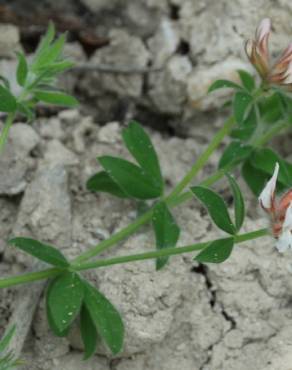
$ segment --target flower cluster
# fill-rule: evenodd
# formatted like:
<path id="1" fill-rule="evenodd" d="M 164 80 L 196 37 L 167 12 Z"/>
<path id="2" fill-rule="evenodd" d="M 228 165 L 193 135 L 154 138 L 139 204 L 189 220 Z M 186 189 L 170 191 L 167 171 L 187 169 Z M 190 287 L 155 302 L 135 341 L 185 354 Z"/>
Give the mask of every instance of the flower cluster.
<path id="1" fill-rule="evenodd" d="M 292 87 L 292 43 L 287 47 L 277 61 L 273 64 L 271 64 L 269 51 L 268 48 L 268 42 L 271 31 L 271 20 L 267 18 L 262 20 L 256 31 L 255 38 L 254 40 L 249 39 L 246 43 L 245 47 L 246 53 L 250 61 L 254 66 L 265 83 L 289 87 Z"/>
<path id="2" fill-rule="evenodd" d="M 267 183 L 265 187 L 261 193 L 259 197 L 259 201 L 261 206 L 269 215 L 271 220 L 272 226 L 273 236 L 277 239 L 276 246 L 279 251 L 283 252 L 292 247 L 292 190 L 290 190 L 283 195 L 279 200 L 276 199 L 275 194 L 276 184 L 279 171 L 279 165 L 280 164 L 276 163 L 275 169 L 272 177 Z"/>

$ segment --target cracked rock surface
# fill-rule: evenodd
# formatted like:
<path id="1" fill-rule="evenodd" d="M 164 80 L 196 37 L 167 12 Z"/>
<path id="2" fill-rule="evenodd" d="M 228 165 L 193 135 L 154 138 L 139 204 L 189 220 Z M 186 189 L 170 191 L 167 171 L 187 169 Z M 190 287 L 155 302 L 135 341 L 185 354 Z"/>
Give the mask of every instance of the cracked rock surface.
<path id="1" fill-rule="evenodd" d="M 89 271 L 85 274 L 120 310 L 125 321 L 126 333 L 124 351 L 113 359 L 102 345 L 98 347 L 96 355 L 88 362 L 82 362 L 82 346 L 77 328 L 73 328 L 68 338 L 56 338 L 50 332 L 45 318 L 44 301 L 40 300 L 33 321 L 32 327 L 25 341 L 22 356 L 27 362 L 27 370 L 58 369 L 151 370 L 177 369 L 192 370 L 216 370 L 220 369 L 243 370 L 290 370 L 292 333 L 291 290 L 292 259 L 289 254 L 281 255 L 274 249 L 272 240 L 268 237 L 237 246 L 229 260 L 221 265 L 200 266 L 192 260 L 193 254 L 174 257 L 163 271 L 156 272 L 152 260 Z M 1 265 L 1 275 L 16 273 L 31 265 L 33 261 L 25 259 L 23 254 L 6 248 L 5 239 L 16 233 L 31 235 L 57 245 L 71 258 L 124 227 L 136 217 L 136 207 L 133 202 L 120 200 L 105 194 L 90 194 L 85 189 L 85 180 L 100 169 L 95 157 L 103 154 L 120 155 L 130 158 L 120 139 L 121 125 L 116 121 L 100 127 L 91 117 L 83 117 L 75 110 L 67 110 L 50 119 L 39 119 L 31 129 L 38 140 L 39 150 L 34 156 L 35 166 L 19 196 L 10 198 L 4 192 L 0 199 L 5 209 L 1 225 L 2 249 L 6 249 L 3 255 Z M 148 129 L 159 155 L 168 188 L 178 181 L 204 148 L 212 132 L 205 131 L 205 139 L 169 137 Z M 218 237 L 220 233 L 211 223 L 208 217 L 197 202 L 193 200 L 173 211 L 182 231 L 179 245 L 185 245 Z M 146 227 L 113 249 L 103 253 L 103 257 L 130 254 L 153 249 L 154 238 L 150 229 Z M 1 331 L 6 326 L 18 296 L 17 289 L 0 290 Z M 266 225 L 266 221 L 251 207 L 244 229 L 249 231 Z M 199 176 L 200 180 L 215 170 L 216 157 Z M 228 196 L 226 182 L 217 185 Z M 52 134 L 48 134 L 48 127 L 58 128 Z M 248 195 L 251 205 L 253 197 Z"/>
<path id="2" fill-rule="evenodd" d="M 17 123 L 12 126 L 8 144 L 0 157 L 0 276 L 8 276 L 39 267 L 34 264 L 34 260 L 6 245 L 11 236 L 31 236 L 57 246 L 71 259 L 126 226 L 137 217 L 136 204 L 128 200 L 124 201 L 102 193 L 93 194 L 86 191 L 85 181 L 100 169 L 96 157 L 107 154 L 131 158 L 121 142 L 121 130 L 130 119 L 141 121 L 149 133 L 159 156 L 168 191 L 178 182 L 204 149 L 225 118 L 227 111 L 219 108 L 231 96 L 228 90 L 206 95 L 209 85 L 220 77 L 238 82 L 237 69 L 245 69 L 253 73 L 244 54 L 243 41 L 253 36 L 258 20 L 268 16 L 273 19 L 273 32 L 270 49 L 275 56 L 291 42 L 291 24 L 292 6 L 290 0 L 237 0 L 232 2 L 225 0 L 111 0 L 46 0 L 46 6 L 54 13 L 82 19 L 101 43 L 88 51 L 75 31 L 70 32 L 64 53 L 78 64 L 111 68 L 112 72 L 77 70 L 66 73 L 59 82 L 61 88 L 77 96 L 81 102 L 80 110 L 55 110 L 42 106 L 33 125 Z M 85 363 L 82 359 L 82 346 L 77 327 L 73 327 L 68 338 L 55 338 L 50 331 L 45 316 L 43 285 L 0 290 L 0 336 L 12 319 L 24 324 L 14 349 L 19 350 L 24 342 L 21 355 L 26 361 L 25 370 L 292 370 L 292 295 L 292 258 L 290 254 L 281 255 L 275 250 L 272 239 L 268 237 L 237 245 L 230 259 L 222 265 L 202 266 L 193 261 L 194 254 L 174 257 L 163 271 L 156 272 L 153 260 L 89 271 L 84 274 L 120 309 L 125 322 L 126 332 L 124 351 L 114 359 L 101 344 L 94 357 Z M 223 235 L 211 223 L 205 211 L 197 201 L 193 200 L 173 211 L 182 230 L 179 246 L 217 238 Z M 23 30 L 32 24 L 18 27 L 9 23 L 0 24 L 0 71 L 10 79 L 13 92 L 19 90 L 15 80 L 16 57 L 14 50 L 25 50 Z M 139 232 L 102 255 L 108 257 L 153 250 L 154 237 L 149 227 L 143 227 Z M 250 231 L 267 225 L 246 185 L 240 180 L 247 204 L 247 217 L 243 231 Z M 197 182 L 214 172 L 220 152 L 227 143 L 227 138 L 216 155 L 212 156 L 205 169 L 198 174 Z M 291 137 L 285 134 L 273 142 L 291 161 Z M 43 7 L 32 0 L 27 0 L 20 13 L 24 20 L 28 11 L 36 19 L 34 9 Z M 223 180 L 214 186 L 232 207 L 227 182 Z M 121 73 L 120 69 L 135 69 L 136 73 Z M 14 1 L 12 7 L 18 8 L 21 2 Z"/>

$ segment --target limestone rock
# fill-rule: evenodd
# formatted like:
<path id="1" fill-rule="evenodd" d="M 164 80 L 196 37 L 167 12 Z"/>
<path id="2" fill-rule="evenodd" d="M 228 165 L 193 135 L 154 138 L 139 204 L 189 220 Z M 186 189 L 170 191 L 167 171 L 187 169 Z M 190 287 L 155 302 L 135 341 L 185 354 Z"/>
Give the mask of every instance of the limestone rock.
<path id="1" fill-rule="evenodd" d="M 39 137 L 35 131 L 28 125 L 22 124 L 14 124 L 11 128 L 6 145 L 0 157 L 0 194 L 9 195 L 13 195 L 18 194 L 24 190 L 27 183 L 26 176 L 28 171 L 33 168 L 35 161 L 30 155 L 30 152 L 36 147 L 39 142 Z"/>
<path id="2" fill-rule="evenodd" d="M 17 27 L 11 24 L 1 24 L 0 27 L 0 55 L 1 57 L 10 58 L 15 56 L 15 52 L 21 50 L 20 43 L 20 38 L 19 31 Z"/>
<path id="3" fill-rule="evenodd" d="M 145 68 L 149 59 L 149 53 L 140 39 L 123 30 L 114 29 L 110 33 L 110 45 L 99 50 L 98 49 L 91 59 L 91 63 L 96 64 L 100 64 L 110 66 L 119 69 L 119 67 L 123 69 L 140 68 Z M 103 95 L 99 93 L 103 91 L 116 94 L 120 96 L 137 97 L 141 95 L 143 82 L 143 75 L 140 73 L 129 74 L 109 73 L 102 73 L 94 72 L 83 79 L 82 84 L 86 90 L 92 89 L 96 95 Z M 99 85 L 98 89 L 95 88 Z"/>

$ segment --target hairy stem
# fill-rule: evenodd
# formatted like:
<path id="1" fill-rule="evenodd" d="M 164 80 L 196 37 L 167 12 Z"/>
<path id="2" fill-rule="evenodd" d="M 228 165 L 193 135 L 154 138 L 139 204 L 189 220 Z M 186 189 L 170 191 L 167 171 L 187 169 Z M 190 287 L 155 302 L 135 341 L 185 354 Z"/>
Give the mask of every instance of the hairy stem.
<path id="1" fill-rule="evenodd" d="M 292 124 L 289 122 L 285 121 L 274 125 L 273 126 L 270 130 L 267 131 L 259 138 L 253 143 L 254 146 L 259 147 L 264 145 L 268 142 L 274 137 L 275 137 L 277 133 L 278 133 L 284 129 L 289 127 Z"/>
<path id="2" fill-rule="evenodd" d="M 148 259 L 152 259 L 162 257 L 177 255 L 203 249 L 209 245 L 210 241 L 208 242 L 200 243 L 191 245 L 174 248 L 167 248 L 155 251 L 148 252 L 125 256 L 116 257 L 109 259 L 100 260 L 92 262 L 83 263 L 75 268 L 73 267 L 76 271 L 79 271 L 91 269 L 108 266 L 116 264 L 121 264 L 129 262 L 140 261 Z M 241 243 L 245 241 L 254 239 L 259 238 L 263 236 L 268 235 L 268 229 L 260 229 L 255 231 L 235 236 L 234 237 L 234 243 Z"/>
<path id="3" fill-rule="evenodd" d="M 205 248 L 211 242 L 199 243 L 187 246 L 172 248 L 167 248 L 160 250 L 143 253 L 100 260 L 76 265 L 72 265 L 71 269 L 74 271 L 81 271 L 118 264 L 143 260 L 188 253 Z M 9 278 L 0 279 L 0 288 L 6 288 L 12 286 L 40 280 L 55 276 L 61 273 L 62 269 L 51 268 L 42 271 L 29 273 Z M 260 229 L 258 230 L 234 236 L 235 243 L 240 243 L 262 237 L 268 235 L 269 233 L 267 229 Z"/>
<path id="4" fill-rule="evenodd" d="M 217 148 L 222 141 L 230 132 L 232 128 L 235 123 L 235 119 L 232 115 L 224 124 L 220 130 L 216 134 L 206 149 L 193 165 L 190 170 L 167 197 L 166 200 L 170 200 L 170 199 L 174 198 L 182 192 L 184 188 L 188 185 L 197 174 L 208 161 L 210 157 Z"/>

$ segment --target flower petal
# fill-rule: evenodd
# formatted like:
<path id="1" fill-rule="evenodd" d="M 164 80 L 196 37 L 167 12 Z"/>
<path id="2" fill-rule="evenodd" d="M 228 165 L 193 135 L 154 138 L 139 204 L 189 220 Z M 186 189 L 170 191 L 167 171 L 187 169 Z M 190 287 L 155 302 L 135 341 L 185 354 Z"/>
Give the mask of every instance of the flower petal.
<path id="1" fill-rule="evenodd" d="M 272 178 L 268 181 L 265 187 L 261 193 L 259 197 L 259 201 L 263 209 L 269 211 L 273 209 L 274 209 L 274 196 L 276 185 L 279 169 L 279 165 L 280 164 L 276 163 L 274 171 Z"/>
<path id="2" fill-rule="evenodd" d="M 276 247 L 280 253 L 285 252 L 287 249 L 292 248 L 292 235 L 290 230 L 285 230 L 280 236 L 276 243 Z"/>
<path id="3" fill-rule="evenodd" d="M 260 23 L 256 31 L 256 38 L 258 42 L 261 42 L 266 35 L 270 34 L 271 30 L 271 20 L 268 18 L 264 18 Z"/>
<path id="4" fill-rule="evenodd" d="M 292 230 L 292 203 L 291 201 L 286 211 L 285 217 L 283 225 L 284 230 L 285 229 L 289 229 L 289 231 Z"/>

